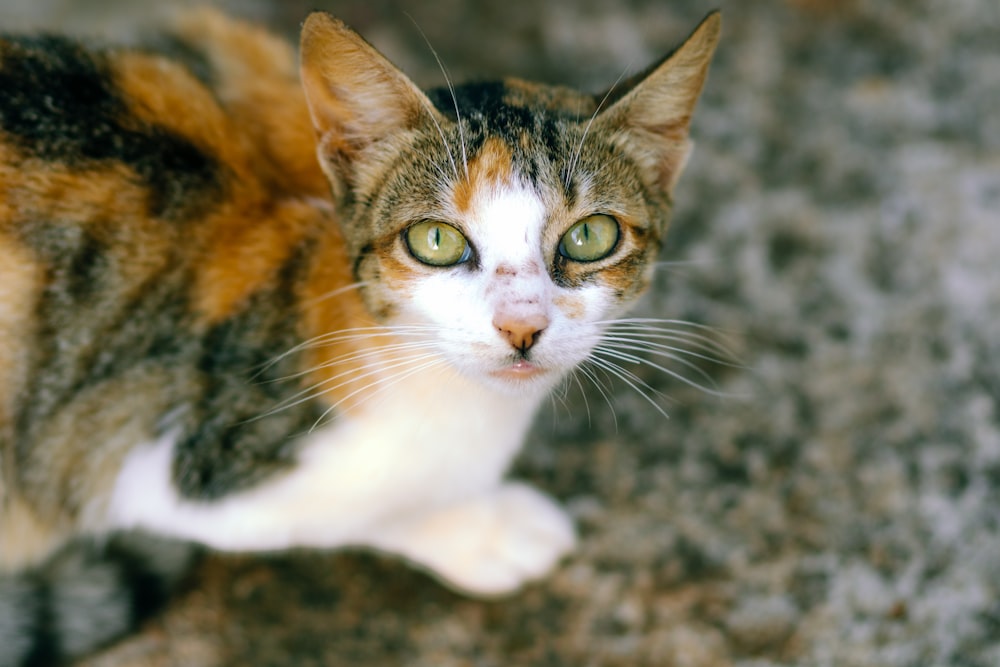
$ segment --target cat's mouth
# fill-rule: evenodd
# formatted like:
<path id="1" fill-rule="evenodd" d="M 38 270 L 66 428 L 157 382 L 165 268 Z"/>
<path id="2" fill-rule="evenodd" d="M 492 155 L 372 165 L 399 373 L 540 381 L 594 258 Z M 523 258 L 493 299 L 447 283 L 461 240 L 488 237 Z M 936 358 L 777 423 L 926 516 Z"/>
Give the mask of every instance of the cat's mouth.
<path id="1" fill-rule="evenodd" d="M 545 374 L 548 370 L 543 367 L 524 359 L 515 361 L 508 365 L 500 369 L 490 372 L 495 377 L 508 380 L 523 381 L 531 379 Z"/>

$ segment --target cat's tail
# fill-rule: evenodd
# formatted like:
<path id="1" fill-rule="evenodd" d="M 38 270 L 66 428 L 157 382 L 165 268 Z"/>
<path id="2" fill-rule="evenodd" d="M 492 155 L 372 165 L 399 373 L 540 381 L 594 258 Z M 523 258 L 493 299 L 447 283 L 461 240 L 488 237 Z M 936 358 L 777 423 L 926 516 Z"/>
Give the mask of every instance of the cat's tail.
<path id="1" fill-rule="evenodd" d="M 162 606 L 168 594 L 188 570 L 196 554 L 196 548 L 190 545 L 136 534 L 121 535 L 99 543 L 83 540 L 70 544 L 38 568 L 11 575 L 0 575 L 0 667 L 37 667 L 54 665 L 90 652 L 131 631 L 144 618 Z"/>

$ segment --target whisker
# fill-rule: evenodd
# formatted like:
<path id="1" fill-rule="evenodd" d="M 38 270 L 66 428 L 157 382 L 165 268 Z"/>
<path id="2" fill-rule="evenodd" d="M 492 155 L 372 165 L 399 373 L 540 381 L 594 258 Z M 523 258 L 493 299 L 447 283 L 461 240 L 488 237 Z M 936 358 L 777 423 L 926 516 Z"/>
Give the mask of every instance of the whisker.
<path id="1" fill-rule="evenodd" d="M 303 302 L 303 307 L 310 308 L 320 303 L 328 300 L 334 297 L 352 290 L 361 288 L 368 285 L 370 281 L 358 281 L 332 290 L 326 293 Z"/>
<path id="2" fill-rule="evenodd" d="M 340 365 L 347 365 L 371 358 L 379 358 L 389 353 L 393 353 L 431 348 L 435 346 L 434 341 L 415 341 L 386 345 L 371 349 L 359 350 L 339 355 L 312 367 L 278 378 L 268 380 L 268 382 L 283 382 L 308 375 L 318 370 L 334 367 Z M 348 370 L 343 373 L 352 372 Z"/>
<path id="3" fill-rule="evenodd" d="M 725 363 L 741 366 L 738 356 L 727 344 L 718 339 L 725 335 L 716 328 L 682 320 L 665 320 L 646 318 L 631 318 L 596 323 L 608 325 L 607 334 L 628 335 L 638 335 L 645 339 L 670 340 L 692 344 L 707 352 L 714 353 L 725 359 Z M 719 363 L 724 363 L 720 358 Z"/>
<path id="4" fill-rule="evenodd" d="M 414 356 L 387 364 L 371 364 L 357 368 L 350 368 L 309 386 L 284 399 L 273 408 L 247 421 L 253 421 L 279 413 L 320 397 L 352 383 L 366 379 L 386 371 L 429 358 L 439 356 L 431 352 Z M 301 374 L 305 374 L 317 369 L 310 369 Z M 371 351 L 373 356 L 379 351 Z M 349 378 L 341 381 L 345 377 Z"/>
<path id="5" fill-rule="evenodd" d="M 432 352 L 419 355 L 413 355 L 404 359 L 396 360 L 390 363 L 374 363 L 365 365 L 360 368 L 349 368 L 317 382 L 293 395 L 286 400 L 292 400 L 304 396 L 301 400 L 296 401 L 293 406 L 331 392 L 352 383 L 377 375 L 382 372 L 404 366 L 414 361 L 435 356 Z M 309 369 L 305 374 L 329 366 L 329 365 Z M 375 350 L 365 358 L 379 356 Z M 277 409 L 286 409 L 291 406 L 282 405 Z M 321 388 L 334 382 L 338 382 L 332 386 Z M 342 378 L 348 378 L 341 382 Z"/>
<path id="6" fill-rule="evenodd" d="M 618 423 L 616 410 L 607 389 L 593 370 L 587 367 L 586 362 L 576 368 L 577 371 L 585 376 L 597 390 L 608 406 L 611 412 L 616 434 L 618 431 Z M 588 421 L 590 416 L 588 409 Z M 586 401 L 586 395 L 584 392 L 584 397 Z"/>
<path id="7" fill-rule="evenodd" d="M 568 189 L 573 176 L 576 170 L 580 157 L 582 154 L 583 146 L 591 128 L 606 103 L 619 84 L 624 78 L 627 72 L 631 70 L 634 64 L 634 58 L 617 78 L 613 84 L 605 94 L 588 121 L 580 140 L 567 168 L 567 172 L 564 182 L 564 187 Z"/>
<path id="8" fill-rule="evenodd" d="M 555 389 L 548 394 L 548 399 L 552 408 L 552 425 L 555 426 L 557 418 L 557 408 L 560 408 L 568 413 L 571 413 L 568 398 L 568 386 L 565 380 Z"/>
<path id="9" fill-rule="evenodd" d="M 309 432 L 313 432 L 322 425 L 325 419 L 339 407 L 359 393 L 369 391 L 373 386 L 378 388 L 357 404 L 360 405 L 393 386 L 417 373 L 446 363 L 444 359 L 437 355 L 428 354 L 420 358 L 425 359 L 430 358 L 429 362 L 425 361 L 415 368 L 388 378 L 384 378 L 356 389 L 340 399 L 324 411 L 312 426 Z M 412 358 L 409 363 L 416 361 Z"/>
<path id="10" fill-rule="evenodd" d="M 339 330 L 320 335 L 302 342 L 277 355 L 266 363 L 262 363 L 251 379 L 258 377 L 272 367 L 289 356 L 310 349 L 323 346 L 330 346 L 343 342 L 380 337 L 403 337 L 438 331 L 437 327 L 418 325 L 394 325 L 385 326 L 359 327 Z"/>
<path id="11" fill-rule="evenodd" d="M 652 265 L 658 269 L 675 269 L 696 266 L 719 266 L 719 260 L 709 259 L 674 260 L 664 260 L 656 262 Z"/>
<path id="12" fill-rule="evenodd" d="M 619 351 L 615 348 L 609 348 L 601 346 L 596 346 L 594 351 L 620 360 L 640 365 L 645 365 L 660 371 L 692 387 L 714 396 L 723 396 L 727 395 L 713 388 L 715 381 L 703 370 L 692 363 L 676 356 L 664 353 L 658 355 L 667 357 L 690 369 L 705 380 L 707 386 L 689 378 L 678 372 L 645 358 Z"/>
<path id="13" fill-rule="evenodd" d="M 617 335 L 608 335 L 603 338 L 604 343 L 615 343 L 619 349 L 630 349 L 634 351 L 644 351 L 662 356 L 682 355 L 703 360 L 718 365 L 732 367 L 739 367 L 739 365 L 717 356 L 718 350 L 700 341 L 689 341 L 685 339 L 669 336 L 660 336 L 659 339 L 690 343 L 693 349 L 687 349 L 643 339 Z"/>
<path id="14" fill-rule="evenodd" d="M 413 17 L 412 15 L 406 14 L 411 21 L 431 52 L 437 63 L 444 77 L 445 81 L 453 102 L 456 115 L 456 122 L 459 134 L 459 139 L 462 156 L 463 170 L 467 179 L 469 175 L 467 152 L 459 106 L 453 83 L 451 78 L 439 55 L 427 36 Z M 452 158 L 452 166 L 455 171 L 455 175 L 458 179 L 458 173 Z M 451 160 L 450 150 L 449 146 L 449 157 Z M 439 133 L 441 129 L 439 126 Z"/>
<path id="15" fill-rule="evenodd" d="M 592 426 L 592 416 L 586 392 L 579 377 L 576 373 L 572 373 L 570 376 L 576 383 L 580 390 L 580 393 L 583 398 L 587 419 L 588 428 Z"/>
<path id="16" fill-rule="evenodd" d="M 341 329 L 316 336 L 301 343 L 291 348 L 285 354 L 327 345 L 332 345 L 342 342 L 366 338 L 385 337 L 400 337 L 439 331 L 438 327 L 415 325 L 406 325 L 394 326 L 376 326 Z"/>
<path id="17" fill-rule="evenodd" d="M 683 327 L 694 330 L 719 335 L 723 334 L 720 330 L 711 326 L 686 320 L 643 317 L 629 317 L 607 320 L 602 320 L 594 323 L 599 324 L 613 326 L 623 326 L 636 325 L 648 327 L 652 330 L 662 329 L 664 326 L 677 327 Z"/>
<path id="18" fill-rule="evenodd" d="M 654 394 L 662 399 L 667 399 L 664 395 L 651 387 L 644 381 L 633 373 L 609 360 L 594 355 L 587 361 L 600 368 L 606 372 L 618 378 L 624 382 L 634 390 L 663 416 L 669 420 L 669 414 L 654 400 L 646 393 L 647 391 Z"/>

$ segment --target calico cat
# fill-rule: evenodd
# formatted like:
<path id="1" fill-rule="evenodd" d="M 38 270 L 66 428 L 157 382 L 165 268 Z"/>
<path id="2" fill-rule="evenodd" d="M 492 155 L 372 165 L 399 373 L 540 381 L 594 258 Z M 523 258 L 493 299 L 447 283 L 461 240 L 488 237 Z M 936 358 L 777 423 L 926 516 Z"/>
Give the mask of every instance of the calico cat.
<path id="1" fill-rule="evenodd" d="M 138 532 L 233 551 L 355 546 L 397 554 L 470 595 L 497 596 L 542 576 L 573 548 L 576 533 L 567 514 L 549 496 L 503 476 L 539 405 L 553 388 L 596 352 L 601 339 L 648 284 L 664 233 L 673 189 L 689 151 L 688 128 L 721 28 L 718 14 L 710 14 L 682 46 L 647 71 L 599 96 L 512 79 L 422 91 L 359 36 L 325 13 L 313 13 L 302 27 L 299 69 L 290 48 L 261 30 L 201 11 L 142 47 L 87 46 L 62 36 L 6 36 L 0 48 L 0 573 L 0 665 L 39 664 L 91 649 L 127 629 L 142 597 L 118 591 L 111 583 L 172 576 L 186 560 L 186 550 L 144 542 Z M 634 340 L 627 325 L 616 336 Z"/>

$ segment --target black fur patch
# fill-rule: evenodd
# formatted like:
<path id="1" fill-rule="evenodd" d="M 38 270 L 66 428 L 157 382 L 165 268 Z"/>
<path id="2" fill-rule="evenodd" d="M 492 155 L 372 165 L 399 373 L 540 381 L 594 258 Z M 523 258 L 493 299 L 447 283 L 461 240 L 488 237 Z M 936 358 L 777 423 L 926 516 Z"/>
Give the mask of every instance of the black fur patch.
<path id="1" fill-rule="evenodd" d="M 191 214 L 191 203 L 208 201 L 204 194 L 215 194 L 220 184 L 220 167 L 215 160 L 182 137 L 162 127 L 144 123 L 129 113 L 112 81 L 105 57 L 68 38 L 56 36 L 0 37 L 0 127 L 9 139 L 28 155 L 85 169 L 89 162 L 119 161 L 134 169 L 151 191 L 151 213 L 171 219 Z"/>
<path id="2" fill-rule="evenodd" d="M 454 97 L 448 88 L 438 88 L 431 91 L 429 95 L 432 102 L 439 111 L 452 120 L 456 120 L 456 104 L 462 117 L 474 123 L 478 121 L 488 123 L 494 131 L 534 128 L 537 113 L 525 108 L 508 104 L 505 100 L 507 91 L 502 81 L 491 81 L 462 84 L 454 87 Z"/>
<path id="3" fill-rule="evenodd" d="M 198 550 L 188 544 L 135 534 L 124 534 L 112 538 L 106 545 L 83 539 L 69 544 L 40 567 L 0 582 L 0 594 L 16 594 L 6 605 L 0 605 L 0 613 L 17 613 L 20 631 L 17 637 L 0 637 L 4 641 L 17 642 L 25 648 L 16 656 L 0 648 L 0 664 L 27 667 L 50 667 L 90 652 L 136 628 L 139 623 L 162 607 L 170 591 L 179 583 L 193 561 Z M 0 628 L 9 626 L 1 617 Z"/>
<path id="4" fill-rule="evenodd" d="M 446 88 L 437 88 L 428 92 L 429 99 L 442 114 L 453 121 L 461 118 L 464 130 L 462 137 L 469 155 L 474 155 L 489 137 L 498 137 L 510 148 L 517 171 L 531 183 L 536 184 L 542 173 L 557 173 L 563 170 L 571 147 L 567 145 L 565 128 L 576 118 L 541 106 L 525 107 L 508 102 L 508 89 L 502 81 L 491 81 L 465 84 L 454 87 L 453 91 Z M 529 137 L 527 144 L 522 140 L 525 135 Z M 566 192 L 568 197 L 574 196 L 572 192 Z"/>
<path id="5" fill-rule="evenodd" d="M 294 287 L 306 265 L 303 257 L 307 250 L 291 257 L 272 288 L 255 294 L 241 311 L 213 327 L 201 340 L 198 368 L 204 387 L 200 398 L 181 419 L 185 428 L 176 450 L 174 477 L 179 490 L 184 496 L 207 499 L 219 498 L 233 491 L 246 488 L 292 464 L 294 436 L 305 434 L 322 416 L 322 408 L 313 400 L 283 407 L 302 388 L 297 379 L 299 355 L 284 355 L 299 343 L 294 322 L 286 314 L 294 312 Z"/>
<path id="6" fill-rule="evenodd" d="M 186 270 L 181 262 L 170 263 L 162 271 L 151 273 L 141 285 L 124 285 L 108 248 L 84 228 L 41 221 L 22 225 L 19 229 L 21 240 L 36 253 L 48 274 L 36 308 L 37 329 L 30 363 L 32 368 L 27 386 L 18 395 L 15 449 L 20 459 L 28 458 L 37 443 L 37 431 L 84 390 L 123 375 L 141 365 L 175 368 L 193 346 L 189 338 L 177 333 L 182 329 L 187 306 L 183 296 L 186 283 Z"/>
<path id="7" fill-rule="evenodd" d="M 142 50 L 164 56 L 174 62 L 184 65 L 192 75 L 209 89 L 214 89 L 217 79 L 215 70 L 209 58 L 203 51 L 180 36 L 167 33 L 155 33 L 144 38 L 142 42 Z"/>

